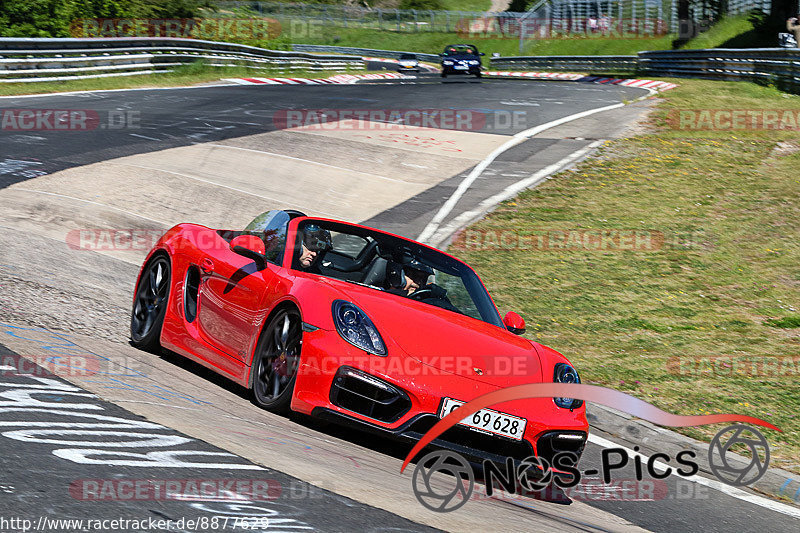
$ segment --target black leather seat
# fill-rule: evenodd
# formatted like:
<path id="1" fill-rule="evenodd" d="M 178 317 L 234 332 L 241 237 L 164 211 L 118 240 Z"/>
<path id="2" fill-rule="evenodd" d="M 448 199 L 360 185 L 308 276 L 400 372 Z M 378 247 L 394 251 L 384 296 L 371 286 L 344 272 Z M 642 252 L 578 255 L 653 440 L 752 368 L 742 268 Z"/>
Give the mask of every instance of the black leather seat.
<path id="1" fill-rule="evenodd" d="M 379 287 L 383 287 L 386 275 L 387 260 L 380 257 L 375 257 L 371 263 L 361 282 L 368 285 Z"/>

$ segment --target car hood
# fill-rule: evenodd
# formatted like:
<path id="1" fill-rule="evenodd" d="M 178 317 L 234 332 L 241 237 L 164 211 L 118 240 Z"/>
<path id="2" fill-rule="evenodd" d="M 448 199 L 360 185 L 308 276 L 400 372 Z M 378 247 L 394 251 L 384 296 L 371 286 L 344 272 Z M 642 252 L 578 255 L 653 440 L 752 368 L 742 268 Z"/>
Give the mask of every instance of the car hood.
<path id="1" fill-rule="evenodd" d="M 323 278 L 325 283 L 338 289 L 342 298 L 359 306 L 371 319 L 389 347 L 390 353 L 399 348 L 404 356 L 410 357 L 429 367 L 444 373 L 454 374 L 499 387 L 504 387 L 542 381 L 542 361 L 534 345 L 526 339 L 513 334 L 500 327 L 427 304 L 373 289 L 328 278 Z"/>

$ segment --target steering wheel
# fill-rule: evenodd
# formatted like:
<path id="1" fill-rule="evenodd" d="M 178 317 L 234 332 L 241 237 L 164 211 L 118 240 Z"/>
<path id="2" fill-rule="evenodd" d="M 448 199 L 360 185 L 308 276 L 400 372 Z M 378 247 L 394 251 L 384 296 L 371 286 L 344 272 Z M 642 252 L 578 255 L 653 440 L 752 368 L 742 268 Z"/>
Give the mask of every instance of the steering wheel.
<path id="1" fill-rule="evenodd" d="M 408 297 L 412 299 L 419 300 L 432 297 L 434 296 L 434 290 L 427 288 L 421 288 L 423 289 L 418 289 L 411 293 Z"/>

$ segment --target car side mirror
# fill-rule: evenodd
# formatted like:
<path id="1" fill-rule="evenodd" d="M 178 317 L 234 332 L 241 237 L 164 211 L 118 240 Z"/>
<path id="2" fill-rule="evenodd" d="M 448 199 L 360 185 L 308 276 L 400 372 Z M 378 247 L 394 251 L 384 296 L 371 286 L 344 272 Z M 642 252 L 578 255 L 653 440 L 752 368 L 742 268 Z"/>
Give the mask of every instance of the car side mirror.
<path id="1" fill-rule="evenodd" d="M 520 335 L 524 333 L 526 328 L 524 319 L 518 314 L 510 311 L 504 316 L 503 322 L 506 328 L 511 332 L 517 335 Z"/>
<path id="2" fill-rule="evenodd" d="M 478 54 L 481 56 L 483 56 L 486 54 L 482 52 Z"/>
<path id="3" fill-rule="evenodd" d="M 266 259 L 265 257 L 266 251 L 264 243 L 259 237 L 252 235 L 240 235 L 231 240 L 230 245 L 231 251 L 254 261 L 259 270 L 266 268 Z"/>

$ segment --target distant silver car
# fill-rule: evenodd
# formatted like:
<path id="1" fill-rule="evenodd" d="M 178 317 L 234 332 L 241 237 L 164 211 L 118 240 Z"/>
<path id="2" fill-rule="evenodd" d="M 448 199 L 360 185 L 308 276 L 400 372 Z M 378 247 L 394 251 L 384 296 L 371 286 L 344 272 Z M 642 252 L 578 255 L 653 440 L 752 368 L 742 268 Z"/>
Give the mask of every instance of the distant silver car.
<path id="1" fill-rule="evenodd" d="M 404 72 L 415 72 L 419 73 L 420 71 L 419 61 L 415 54 L 401 54 L 398 61 L 398 66 L 397 71 L 401 73 Z"/>

